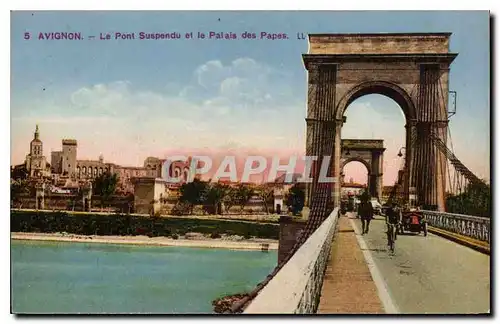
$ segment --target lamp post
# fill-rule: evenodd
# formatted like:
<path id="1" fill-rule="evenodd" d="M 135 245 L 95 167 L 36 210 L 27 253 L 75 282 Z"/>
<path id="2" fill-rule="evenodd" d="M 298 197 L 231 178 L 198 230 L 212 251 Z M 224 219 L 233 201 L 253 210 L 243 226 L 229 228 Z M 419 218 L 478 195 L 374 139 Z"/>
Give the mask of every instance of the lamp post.
<path id="1" fill-rule="evenodd" d="M 397 155 L 398 157 L 402 157 L 403 155 L 402 151 L 404 150 L 406 153 L 406 147 L 401 147 Z"/>

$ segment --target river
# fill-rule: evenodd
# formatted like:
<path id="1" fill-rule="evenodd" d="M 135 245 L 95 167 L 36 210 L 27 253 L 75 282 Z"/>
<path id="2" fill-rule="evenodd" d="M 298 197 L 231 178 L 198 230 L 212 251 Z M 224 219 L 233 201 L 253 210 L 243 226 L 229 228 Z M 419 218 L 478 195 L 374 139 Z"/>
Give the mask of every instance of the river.
<path id="1" fill-rule="evenodd" d="M 213 313 L 211 301 L 221 296 L 250 290 L 273 269 L 277 261 L 277 252 L 245 251 L 175 247 L 163 247 L 83 243 L 40 242 L 12 240 L 11 247 L 11 304 L 13 313 L 24 313 L 51 314 L 56 313 L 73 314 L 77 313 L 90 314 L 112 313 L 177 314 Z"/>

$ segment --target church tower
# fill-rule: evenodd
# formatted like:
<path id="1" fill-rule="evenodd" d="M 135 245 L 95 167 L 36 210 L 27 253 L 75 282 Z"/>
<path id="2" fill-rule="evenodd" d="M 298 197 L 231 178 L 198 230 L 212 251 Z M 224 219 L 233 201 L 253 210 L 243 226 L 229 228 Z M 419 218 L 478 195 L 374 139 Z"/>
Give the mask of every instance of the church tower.
<path id="1" fill-rule="evenodd" d="M 43 156 L 43 144 L 39 137 L 39 128 L 37 124 L 36 127 L 34 135 L 34 139 L 31 141 L 30 146 L 30 155 L 33 157 L 39 157 Z"/>
<path id="2" fill-rule="evenodd" d="M 39 128 L 37 124 L 36 127 L 33 140 L 30 143 L 30 153 L 27 155 L 25 163 L 31 177 L 39 177 L 43 176 L 46 172 L 45 173 L 46 165 L 46 160 L 44 155 L 43 157 L 43 144 L 40 138 Z"/>

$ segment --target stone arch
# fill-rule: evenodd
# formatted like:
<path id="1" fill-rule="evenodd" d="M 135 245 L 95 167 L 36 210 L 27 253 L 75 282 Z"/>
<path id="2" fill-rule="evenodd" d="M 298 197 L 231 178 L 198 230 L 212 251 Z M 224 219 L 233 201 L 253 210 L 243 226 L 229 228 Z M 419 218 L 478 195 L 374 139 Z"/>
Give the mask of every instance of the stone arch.
<path id="1" fill-rule="evenodd" d="M 372 168 L 369 162 L 365 159 L 358 157 L 354 157 L 343 160 L 341 160 L 341 164 L 340 167 L 341 173 L 343 173 L 344 167 L 351 162 L 359 162 L 365 166 L 369 174 L 372 173 Z"/>
<path id="2" fill-rule="evenodd" d="M 341 120 L 350 104 L 357 99 L 363 96 L 371 94 L 380 94 L 392 99 L 400 106 L 407 121 L 410 120 L 414 120 L 416 116 L 415 106 L 413 101 L 407 92 L 399 86 L 391 82 L 383 81 L 366 81 L 353 86 L 342 98 L 336 107 L 337 119 Z"/>
<path id="3" fill-rule="evenodd" d="M 382 198 L 383 178 L 383 155 L 385 150 L 383 140 L 378 139 L 342 139 L 341 142 L 342 147 L 339 159 L 339 184 L 340 186 L 344 175 L 344 167 L 349 163 L 355 161 L 362 163 L 366 168 L 368 177 L 367 186 L 370 195 L 380 200 Z"/>
<path id="4" fill-rule="evenodd" d="M 331 166 L 334 178 L 338 178 L 341 150 L 341 130 L 346 109 L 355 99 L 368 94 L 381 94 L 393 99 L 401 108 L 406 120 L 406 149 L 402 183 L 404 199 L 408 199 L 411 187 L 415 190 L 418 204 L 444 211 L 446 180 L 444 175 L 447 167 L 446 156 L 442 151 L 436 151 L 434 143 L 429 143 L 432 137 L 446 143 L 448 122 L 447 114 L 450 66 L 458 54 L 450 52 L 450 33 L 380 33 L 362 34 L 353 34 L 308 34 L 309 46 L 308 53 L 302 55 L 305 67 L 308 71 L 308 78 L 306 151 L 308 155 L 317 156 L 323 155 L 325 150 L 333 157 Z M 340 205 L 340 182 L 332 184 L 332 191 L 328 198 L 336 207 Z M 308 185 L 306 193 L 306 206 L 310 206 L 309 201 L 315 195 L 316 185 Z M 315 168 L 313 177 L 319 177 L 319 168 Z M 334 136 L 334 141 L 328 142 L 330 136 Z"/>

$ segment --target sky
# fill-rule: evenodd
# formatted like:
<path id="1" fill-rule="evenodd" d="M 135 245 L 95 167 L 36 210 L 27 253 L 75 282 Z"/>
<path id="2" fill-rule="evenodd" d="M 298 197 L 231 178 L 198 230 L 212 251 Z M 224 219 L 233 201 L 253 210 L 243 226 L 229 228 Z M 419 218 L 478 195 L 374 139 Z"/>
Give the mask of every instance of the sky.
<path id="1" fill-rule="evenodd" d="M 293 154 L 304 154 L 307 76 L 301 57 L 308 49 L 307 40 L 296 38 L 297 33 L 452 32 L 450 50 L 459 54 L 451 66 L 450 89 L 457 92 L 457 113 L 449 121 L 455 155 L 479 177 L 490 179 L 490 112 L 489 19 L 488 12 L 146 12 L 26 12 L 11 13 L 11 164 L 23 163 L 37 123 L 40 128 L 40 136 L 44 144 L 44 155 L 50 160 L 50 150 L 61 150 L 61 138 L 78 139 L 78 159 L 97 159 L 101 153 L 106 161 L 123 165 L 140 166 L 147 156 L 167 157 L 172 154 L 201 152 L 289 156 Z M 392 99 L 379 95 L 368 95 L 355 100 L 346 110 L 347 121 L 342 130 L 342 138 L 382 138 L 387 149 L 384 158 L 384 185 L 392 185 L 401 161 L 396 155 L 404 143 L 404 117 L 400 108 Z M 155 40 L 114 40 L 115 32 L 126 33 L 166 33 L 177 32 L 183 35 L 192 32 L 195 39 Z M 209 31 L 224 33 L 287 33 L 289 40 L 250 39 L 208 39 Z M 80 32 L 84 40 L 38 40 L 38 34 L 51 32 Z M 366 183 L 366 170 L 360 163 L 352 162 L 345 167 L 346 178 Z M 99 40 L 100 36 L 110 33 L 112 40 Z M 206 32 L 207 38 L 197 39 L 197 32 Z M 25 40 L 25 33 L 30 33 L 30 39 Z"/>

